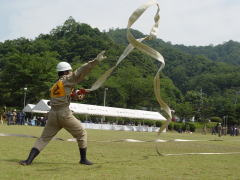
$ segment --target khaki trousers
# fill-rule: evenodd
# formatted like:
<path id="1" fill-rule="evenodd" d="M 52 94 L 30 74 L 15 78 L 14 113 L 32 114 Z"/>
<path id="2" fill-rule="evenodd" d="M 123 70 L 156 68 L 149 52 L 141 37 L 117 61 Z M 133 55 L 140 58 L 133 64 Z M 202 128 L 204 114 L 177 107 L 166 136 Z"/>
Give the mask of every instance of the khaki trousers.
<path id="1" fill-rule="evenodd" d="M 57 109 L 57 110 L 52 108 L 49 113 L 48 115 L 48 119 L 45 127 L 40 138 L 38 138 L 33 147 L 37 148 L 40 151 L 44 149 L 44 148 L 50 141 L 58 132 L 60 130 L 63 128 L 67 130 L 73 137 L 77 139 L 77 141 L 79 148 L 86 148 L 87 146 L 87 133 L 81 123 L 78 119 L 74 117 L 69 107 L 63 107 L 65 108 Z"/>

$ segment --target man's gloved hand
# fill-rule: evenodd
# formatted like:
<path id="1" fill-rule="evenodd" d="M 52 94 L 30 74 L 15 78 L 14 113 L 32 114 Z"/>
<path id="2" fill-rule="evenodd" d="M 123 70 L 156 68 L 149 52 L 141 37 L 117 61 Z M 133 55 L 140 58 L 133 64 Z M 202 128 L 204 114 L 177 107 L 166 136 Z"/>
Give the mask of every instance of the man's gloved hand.
<path id="1" fill-rule="evenodd" d="M 78 101 L 79 100 L 83 100 L 86 94 L 90 92 L 89 89 L 79 88 L 81 89 L 72 90 L 72 93 L 70 95 L 72 99 L 73 100 Z"/>
<path id="2" fill-rule="evenodd" d="M 102 51 L 102 52 L 98 54 L 96 58 L 97 60 L 97 61 L 101 62 L 102 60 L 106 59 L 106 56 L 104 56 L 105 51 Z"/>

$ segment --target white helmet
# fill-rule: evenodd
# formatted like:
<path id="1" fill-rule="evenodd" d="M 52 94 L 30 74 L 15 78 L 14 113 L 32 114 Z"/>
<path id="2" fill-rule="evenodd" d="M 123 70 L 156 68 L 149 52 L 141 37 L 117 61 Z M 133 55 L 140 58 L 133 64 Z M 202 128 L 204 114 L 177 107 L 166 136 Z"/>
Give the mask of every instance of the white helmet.
<path id="1" fill-rule="evenodd" d="M 58 63 L 56 68 L 57 72 L 65 71 L 70 70 L 72 70 L 72 68 L 70 64 L 66 62 L 62 62 Z"/>

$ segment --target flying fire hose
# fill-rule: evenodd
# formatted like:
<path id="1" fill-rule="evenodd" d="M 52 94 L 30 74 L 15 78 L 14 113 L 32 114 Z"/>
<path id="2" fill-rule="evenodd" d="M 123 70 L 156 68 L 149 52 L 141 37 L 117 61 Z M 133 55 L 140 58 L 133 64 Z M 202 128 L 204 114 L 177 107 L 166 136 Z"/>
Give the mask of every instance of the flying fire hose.
<path id="1" fill-rule="evenodd" d="M 129 18 L 127 28 L 127 38 L 129 42 L 129 44 L 125 49 L 117 61 L 117 63 L 112 67 L 105 72 L 92 86 L 92 87 L 88 90 L 93 91 L 97 89 L 102 86 L 102 85 L 111 74 L 114 70 L 127 56 L 135 48 L 146 54 L 159 61 L 161 64 L 154 78 L 154 92 L 161 109 L 165 112 L 167 117 L 166 116 L 167 121 L 160 127 L 159 134 L 163 132 L 164 129 L 166 129 L 172 118 L 171 111 L 169 107 L 162 99 L 160 95 L 160 73 L 164 67 L 165 66 L 165 62 L 163 57 L 159 52 L 148 46 L 142 43 L 142 41 L 151 40 L 155 38 L 156 38 L 157 32 L 159 27 L 160 19 L 160 14 L 159 16 L 160 9 L 159 4 L 155 1 L 157 0 L 150 0 L 139 7 L 135 10 Z M 146 37 L 139 39 L 135 39 L 135 38 L 131 32 L 130 29 L 132 26 L 139 18 L 149 7 L 153 6 L 156 5 L 157 7 L 157 11 L 154 17 L 154 22 L 155 22 L 151 29 L 150 33 Z"/>

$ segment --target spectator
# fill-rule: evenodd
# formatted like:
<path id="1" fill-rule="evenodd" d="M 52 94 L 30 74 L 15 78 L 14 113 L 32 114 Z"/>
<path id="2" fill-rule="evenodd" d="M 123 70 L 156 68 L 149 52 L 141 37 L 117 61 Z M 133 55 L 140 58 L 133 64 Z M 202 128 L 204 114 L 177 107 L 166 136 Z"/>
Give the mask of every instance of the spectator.
<path id="1" fill-rule="evenodd" d="M 16 124 L 19 125 L 20 125 L 20 112 L 17 112 L 16 120 Z"/>
<path id="2" fill-rule="evenodd" d="M 220 122 L 218 125 L 218 136 L 221 137 L 222 135 L 222 126 Z"/>
<path id="3" fill-rule="evenodd" d="M 19 121 L 20 125 L 24 125 L 25 123 L 25 114 L 22 110 L 19 114 Z"/>
<path id="4" fill-rule="evenodd" d="M 15 108 L 12 113 L 13 124 L 17 124 L 17 113 Z"/>
<path id="5" fill-rule="evenodd" d="M 213 127 L 212 128 L 212 135 L 216 135 L 216 126 L 215 126 Z"/>
<path id="6" fill-rule="evenodd" d="M 236 136 L 240 135 L 239 134 L 239 127 L 237 127 L 236 130 Z"/>
<path id="7" fill-rule="evenodd" d="M 6 106 L 4 106 L 1 114 L 1 122 L 3 125 L 5 120 L 6 122 L 6 114 L 7 116 Z"/>
<path id="8" fill-rule="evenodd" d="M 234 129 L 234 133 L 233 131 L 234 136 L 237 136 L 237 128 L 235 124 Z"/>
<path id="9" fill-rule="evenodd" d="M 3 123 L 3 113 L 1 113 L 0 121 L 2 125 Z"/>
<path id="10" fill-rule="evenodd" d="M 13 119 L 13 113 L 10 111 L 8 111 L 6 116 L 7 118 L 7 125 L 13 125 L 14 124 Z"/>
<path id="11" fill-rule="evenodd" d="M 233 136 L 233 126 L 231 126 L 230 129 L 230 136 Z"/>

